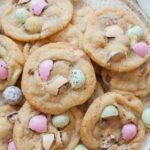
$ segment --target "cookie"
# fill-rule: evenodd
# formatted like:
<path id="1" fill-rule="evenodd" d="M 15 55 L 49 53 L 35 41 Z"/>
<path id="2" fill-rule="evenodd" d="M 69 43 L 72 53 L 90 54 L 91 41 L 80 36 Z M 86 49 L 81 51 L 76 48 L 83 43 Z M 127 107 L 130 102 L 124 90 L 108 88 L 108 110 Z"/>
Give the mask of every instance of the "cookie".
<path id="1" fill-rule="evenodd" d="M 74 9 L 72 21 L 73 24 L 77 26 L 80 30 L 81 31 L 84 33 L 85 33 L 87 27 L 88 21 L 90 18 L 90 17 L 94 11 L 99 10 L 107 6 L 117 6 L 122 8 L 126 8 L 127 9 L 128 7 L 125 3 L 119 0 L 115 0 L 115 2 L 112 0 L 72 0 L 73 5 Z"/>
<path id="2" fill-rule="evenodd" d="M 139 18 L 131 13 L 130 14 L 127 10 L 115 7 L 106 7 L 94 13 L 89 20 L 85 35 L 84 36 L 83 44 L 85 52 L 91 57 L 93 61 L 95 61 L 98 65 L 113 71 L 118 72 L 126 72 L 131 71 L 135 69 L 144 63 L 145 63 L 149 56 L 150 46 L 149 47 L 150 39 L 148 35 L 149 31 L 145 26 L 143 22 L 139 20 Z"/>
<path id="3" fill-rule="evenodd" d="M 114 0 L 116 1 L 112 0 L 85 0 L 85 1 L 89 7 L 90 6 L 93 10 L 97 11 L 95 10 L 99 10 L 105 7 L 111 6 L 112 8 L 112 6 L 115 7 L 115 6 L 123 8 L 129 9 L 129 6 L 126 5 L 124 0 Z"/>
<path id="4" fill-rule="evenodd" d="M 53 116 L 54 115 L 46 115 L 34 110 L 28 103 L 25 103 L 23 107 L 21 109 L 18 114 L 18 120 L 15 124 L 13 137 L 16 144 L 17 149 L 26 150 L 50 150 L 48 149 L 55 150 L 71 150 L 75 148 L 75 147 L 78 143 L 80 139 L 79 133 L 81 118 L 82 120 L 82 114 L 77 108 L 73 108 L 65 112 L 65 113 Z"/>
<path id="5" fill-rule="evenodd" d="M 4 105 L 5 106 L 1 106 L 0 109 L 0 129 L 1 127 L 0 134 L 0 146 L 1 150 L 7 150 L 5 149 L 11 150 L 7 148 L 11 145 L 9 144 L 14 142 L 12 140 L 13 129 L 14 123 L 17 117 L 17 113 L 15 108 L 10 106 Z"/>
<path id="6" fill-rule="evenodd" d="M 77 26 L 70 24 L 65 28 L 65 29 L 60 32 L 59 32 L 52 36 L 48 38 L 51 42 L 67 42 L 77 47 L 81 48 L 83 47 L 82 45 L 83 37 L 83 33 L 79 30 Z"/>
<path id="7" fill-rule="evenodd" d="M 0 57 L 1 55 L 0 62 L 0 91 L 4 90 L 7 86 L 14 85 L 17 81 L 19 77 L 22 72 L 24 63 L 24 58 L 22 53 L 16 43 L 10 39 L 5 36 L 1 35 L 0 36 Z"/>
<path id="8" fill-rule="evenodd" d="M 43 113 L 58 114 L 63 112 L 74 106 L 83 104 L 90 98 L 94 91 L 96 84 L 96 79 L 94 69 L 85 53 L 77 48 L 75 48 L 71 45 L 66 43 L 52 43 L 54 44 L 49 44 L 42 47 L 38 49 L 33 53 L 29 57 L 25 65 L 22 78 L 22 90 L 26 98 L 30 104 Z"/>
<path id="9" fill-rule="evenodd" d="M 69 22 L 71 20 L 73 11 L 73 7 L 70 1 L 68 0 L 62 0 L 60 4 L 60 0 L 46 0 L 48 1 L 43 0 L 39 0 L 38 3 L 34 0 L 29 0 L 27 1 L 21 0 L 17 1 L 13 1 L 15 2 L 3 13 L 2 22 L 2 26 L 4 30 L 5 34 L 11 37 L 16 40 L 25 42 L 38 40 L 43 39 L 59 31 L 65 27 Z"/>
<path id="10" fill-rule="evenodd" d="M 90 17 L 93 12 L 92 8 L 86 5 L 81 4 L 84 6 L 80 7 L 82 6 L 79 7 L 78 5 L 76 6 L 74 6 L 73 18 L 72 19 L 72 24 L 78 27 L 82 33 L 85 33 L 88 21 Z"/>
<path id="11" fill-rule="evenodd" d="M 40 40 L 36 42 L 30 42 L 25 44 L 23 50 L 23 54 L 26 61 L 30 55 L 36 50 L 41 47 L 49 43 L 50 41 L 47 39 L 42 39 L 44 40 Z"/>
<path id="12" fill-rule="evenodd" d="M 9 7 L 9 5 L 11 1 L 12 0 L 4 0 L 6 1 L 1 1 L 0 4 L 1 2 L 0 7 L 0 32 L 3 32 L 3 30 L 1 26 L 1 19 L 3 11 L 8 7 Z"/>
<path id="13" fill-rule="evenodd" d="M 117 73 L 115 72 L 102 69 L 101 71 L 101 75 L 104 83 L 108 91 L 109 90 L 118 90 L 131 92 L 135 94 L 137 96 L 143 97 L 147 96 L 150 92 L 150 65 L 148 61 L 147 63 L 145 63 L 138 68 L 136 70 L 124 73 Z"/>
<path id="14" fill-rule="evenodd" d="M 46 44 L 54 42 L 67 42 L 77 47 L 82 48 L 82 45 L 83 35 L 77 27 L 73 25 L 69 24 L 65 29 L 55 34 L 54 35 L 47 38 L 46 39 L 35 42 L 30 43 L 26 43 L 24 47 L 23 52 L 25 59 L 27 59 L 30 54 L 31 56 L 31 53 L 40 47 Z"/>
<path id="15" fill-rule="evenodd" d="M 87 148 L 92 149 L 106 149 L 113 150 L 111 149 L 118 150 L 116 149 L 120 150 L 127 149 L 125 150 L 137 149 L 144 138 L 145 134 L 145 129 L 140 117 L 143 110 L 143 106 L 142 102 L 138 98 L 131 94 L 127 93 L 123 93 L 122 95 L 118 93 L 113 92 L 109 92 L 96 99 L 91 105 L 85 115 L 82 121 L 80 131 L 81 139 Z"/>

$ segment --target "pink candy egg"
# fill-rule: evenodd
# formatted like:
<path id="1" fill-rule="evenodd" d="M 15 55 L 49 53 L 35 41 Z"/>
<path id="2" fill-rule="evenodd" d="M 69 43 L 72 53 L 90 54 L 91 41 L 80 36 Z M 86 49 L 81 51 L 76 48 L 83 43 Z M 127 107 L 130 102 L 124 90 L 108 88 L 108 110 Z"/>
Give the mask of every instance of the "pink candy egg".
<path id="1" fill-rule="evenodd" d="M 52 69 L 53 65 L 53 61 L 51 60 L 44 60 L 44 61 L 40 63 L 39 68 L 39 74 L 41 78 L 42 81 L 47 81 L 48 79 L 48 75 L 49 77 L 50 72 Z"/>
<path id="2" fill-rule="evenodd" d="M 131 140 L 136 136 L 137 132 L 137 128 L 135 124 L 131 123 L 127 124 L 122 127 L 122 138 L 127 141 L 130 141 Z"/>
<path id="3" fill-rule="evenodd" d="M 33 117 L 32 117 L 30 121 L 29 120 L 28 128 L 36 132 L 41 133 L 47 132 L 47 120 L 46 116 L 42 115 L 38 115 Z"/>
<path id="4" fill-rule="evenodd" d="M 30 12 L 34 15 L 40 15 L 45 7 L 48 6 L 48 3 L 45 2 L 45 0 L 31 0 L 29 4 L 29 8 Z"/>
<path id="5" fill-rule="evenodd" d="M 138 55 L 142 57 L 143 57 L 147 54 L 150 54 L 150 47 L 147 43 L 143 42 L 139 42 L 139 43 L 134 44 L 132 48 L 133 51 Z"/>
<path id="6" fill-rule="evenodd" d="M 11 140 L 8 144 L 8 149 L 6 150 L 16 150 L 15 143 Z"/>
<path id="7" fill-rule="evenodd" d="M 8 70 L 7 65 L 4 61 L 0 59 L 0 79 L 3 80 L 7 79 L 8 75 Z"/>

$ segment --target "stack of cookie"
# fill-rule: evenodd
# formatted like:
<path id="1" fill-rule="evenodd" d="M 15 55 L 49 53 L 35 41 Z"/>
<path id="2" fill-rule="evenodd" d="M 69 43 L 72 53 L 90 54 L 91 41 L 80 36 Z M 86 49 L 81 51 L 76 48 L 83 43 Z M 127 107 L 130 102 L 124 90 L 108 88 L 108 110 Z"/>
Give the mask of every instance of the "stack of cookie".
<path id="1" fill-rule="evenodd" d="M 0 46 L 0 98 L 0 150 L 102 150 L 137 150 L 143 141 L 150 126 L 150 108 L 144 110 L 144 104 L 143 99 L 150 94 L 150 39 L 148 25 L 142 13 L 135 9 L 137 8 L 127 0 L 49 0 L 7 0 L 0 8 L 0 10 L 4 10 L 0 21 L 1 25 Z M 133 7 L 138 13 L 132 12 Z"/>

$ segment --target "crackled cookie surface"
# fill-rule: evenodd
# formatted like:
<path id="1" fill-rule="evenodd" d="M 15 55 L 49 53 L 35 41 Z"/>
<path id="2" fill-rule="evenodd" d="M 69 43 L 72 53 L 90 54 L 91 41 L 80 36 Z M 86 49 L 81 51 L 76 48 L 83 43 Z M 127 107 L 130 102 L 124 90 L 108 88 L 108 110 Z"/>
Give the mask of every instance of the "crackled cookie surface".
<path id="1" fill-rule="evenodd" d="M 0 36 L 0 91 L 4 90 L 7 86 L 14 85 L 19 77 L 20 73 L 21 74 L 24 63 L 24 58 L 22 53 L 19 48 L 14 41 L 13 41 L 5 36 L 1 35 Z"/>
<path id="2" fill-rule="evenodd" d="M 71 2 L 68 0 L 62 0 L 61 2 L 58 0 L 39 0 L 37 4 L 36 0 L 18 0 L 13 2 L 11 6 L 7 9 L 3 15 L 2 20 L 2 26 L 4 30 L 5 34 L 17 40 L 22 41 L 33 41 L 42 39 L 47 37 L 59 31 L 65 27 L 68 24 L 72 17 L 73 8 Z"/>
<path id="3" fill-rule="evenodd" d="M 144 138 L 145 134 L 145 129 L 140 117 L 143 110 L 143 105 L 141 101 L 137 98 L 131 94 L 127 93 L 123 93 L 122 95 L 114 92 L 110 92 L 105 94 L 99 98 L 96 99 L 89 108 L 83 119 L 81 126 L 80 132 L 81 134 L 81 138 L 84 144 L 90 149 L 101 149 L 116 150 L 120 150 L 124 149 L 126 150 L 137 149 L 140 143 Z"/>
<path id="4" fill-rule="evenodd" d="M 43 40 L 37 41 L 38 42 L 29 43 L 25 44 L 23 51 L 23 52 L 25 59 L 27 59 L 29 55 L 37 49 L 42 46 L 49 43 L 56 42 L 67 42 L 77 47 L 82 48 L 83 35 L 81 31 L 74 25 L 69 24 L 64 30 L 57 33 L 52 36 L 49 37 Z"/>
<path id="5" fill-rule="evenodd" d="M 82 114 L 77 108 L 73 108 L 69 110 L 62 114 L 56 115 L 48 115 L 42 114 L 36 111 L 27 103 L 26 102 L 19 112 L 18 116 L 18 120 L 15 125 L 14 130 L 14 140 L 16 144 L 17 149 L 26 150 L 50 150 L 48 149 L 55 150 L 70 150 L 74 149 L 77 145 L 80 139 L 79 133 L 80 123 L 82 118 Z"/>
<path id="6" fill-rule="evenodd" d="M 73 24 L 79 28 L 82 33 L 85 33 L 88 21 L 88 20 L 93 12 L 92 8 L 86 5 L 81 3 L 82 2 L 75 2 L 78 4 L 74 5 L 74 10 L 73 14 L 72 23 Z"/>
<path id="7" fill-rule="evenodd" d="M 4 105 L 0 107 L 0 149 L 3 150 L 7 150 L 5 149 L 12 150 L 7 147 L 10 147 L 11 144 L 13 144 L 12 137 L 13 132 L 13 128 L 17 115 L 16 109 L 13 107 L 6 105 Z"/>
<path id="8" fill-rule="evenodd" d="M 128 91 L 134 93 L 135 95 L 143 97 L 143 96 L 147 96 L 150 92 L 149 85 L 150 87 L 150 65 L 148 61 L 147 63 L 145 63 L 135 70 L 130 72 L 122 73 L 118 73 L 106 70 L 102 70 L 102 77 L 105 85 L 108 90 L 117 90 Z"/>
<path id="9" fill-rule="evenodd" d="M 130 14 L 127 10 L 113 7 L 106 7 L 94 13 L 89 20 L 83 42 L 84 48 L 88 55 L 99 65 L 110 70 L 112 70 L 118 72 L 125 72 L 133 70 L 141 65 L 146 61 L 149 56 L 150 52 L 150 45 L 149 47 L 150 40 L 148 35 L 149 31 L 137 17 L 131 13 Z"/>
<path id="10" fill-rule="evenodd" d="M 42 47 L 35 51 L 28 59 L 25 65 L 22 80 L 22 89 L 25 96 L 28 101 L 32 105 L 37 109 L 45 113 L 57 114 L 65 111 L 74 106 L 82 104 L 88 100 L 92 94 L 95 88 L 96 84 L 96 79 L 95 75 L 94 70 L 88 58 L 84 52 L 65 43 L 55 43 L 53 44 L 49 44 Z"/>

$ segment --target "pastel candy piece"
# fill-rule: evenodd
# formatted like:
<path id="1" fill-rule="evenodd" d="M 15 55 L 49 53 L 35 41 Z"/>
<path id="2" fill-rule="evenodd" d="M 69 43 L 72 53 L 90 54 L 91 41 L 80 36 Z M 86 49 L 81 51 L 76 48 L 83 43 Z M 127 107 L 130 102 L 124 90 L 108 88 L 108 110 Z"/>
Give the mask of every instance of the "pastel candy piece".
<path id="1" fill-rule="evenodd" d="M 8 149 L 6 150 L 16 150 L 15 143 L 11 140 L 8 144 Z"/>
<path id="2" fill-rule="evenodd" d="M 28 128 L 36 132 L 41 133 L 47 132 L 47 127 L 48 129 L 47 124 L 47 120 L 46 116 L 42 115 L 39 115 L 32 117 L 30 121 L 29 122 Z"/>
<path id="3" fill-rule="evenodd" d="M 53 61 L 51 60 L 44 60 L 44 61 L 40 63 L 39 68 L 39 74 L 41 78 L 42 81 L 47 81 L 51 70 L 52 70 L 53 65 Z"/>
<path id="4" fill-rule="evenodd" d="M 127 35 L 132 38 L 132 37 L 136 36 L 139 40 L 140 39 L 144 37 L 144 30 L 139 26 L 135 26 L 127 30 Z"/>
<path id="5" fill-rule="evenodd" d="M 150 108 L 148 108 L 144 110 L 142 114 L 142 120 L 144 123 L 146 127 L 150 128 Z"/>
<path id="6" fill-rule="evenodd" d="M 132 46 L 132 50 L 138 55 L 141 57 L 143 57 L 148 54 L 150 54 L 150 47 L 147 43 L 143 42 L 138 42 L 140 43 L 137 43 Z"/>
<path id="7" fill-rule="evenodd" d="M 105 31 L 106 38 L 107 37 L 111 37 L 109 38 L 113 37 L 117 37 L 123 34 L 124 33 L 122 28 L 121 28 L 117 25 L 111 25 L 113 26 L 109 26 L 105 28 L 106 33 Z"/>
<path id="8" fill-rule="evenodd" d="M 83 72 L 81 70 L 77 69 L 73 69 L 71 72 L 71 82 L 70 80 L 71 84 L 71 85 L 73 89 L 77 89 L 81 87 L 85 84 L 85 76 Z"/>
<path id="9" fill-rule="evenodd" d="M 45 7 L 48 6 L 48 3 L 45 2 L 45 0 L 38 0 L 38 3 L 37 0 L 31 0 L 29 4 L 29 8 L 30 12 L 34 15 L 40 15 Z"/>
<path id="10" fill-rule="evenodd" d="M 125 124 L 122 128 L 122 137 L 125 141 L 129 141 L 133 139 L 134 139 L 137 134 L 137 128 L 135 124 L 131 123 L 127 124 Z"/>
<path id="11" fill-rule="evenodd" d="M 83 144 L 79 144 L 73 149 L 76 150 L 88 150 Z"/>
<path id="12" fill-rule="evenodd" d="M 60 115 L 54 116 L 52 119 L 52 123 L 55 127 L 59 128 L 63 128 L 69 124 L 70 119 L 68 115 L 66 114 L 62 114 Z"/>
<path id="13" fill-rule="evenodd" d="M 21 23 L 25 23 L 28 18 L 29 18 L 30 14 L 26 9 L 22 8 L 18 8 L 15 12 L 15 17 L 17 21 Z"/>
<path id="14" fill-rule="evenodd" d="M 9 86 L 11 87 L 7 87 L 3 92 L 2 95 L 4 99 L 4 101 L 6 104 L 15 105 L 20 103 L 22 99 L 22 93 L 20 89 L 18 87 L 14 86 Z"/>
<path id="15" fill-rule="evenodd" d="M 119 112 L 118 114 L 118 110 L 114 105 L 110 105 L 106 107 L 101 114 L 101 118 L 108 118 L 109 117 L 118 116 Z"/>
<path id="16" fill-rule="evenodd" d="M 8 70 L 7 65 L 4 61 L 0 59 L 0 80 L 4 80 L 7 79 L 8 75 Z"/>

